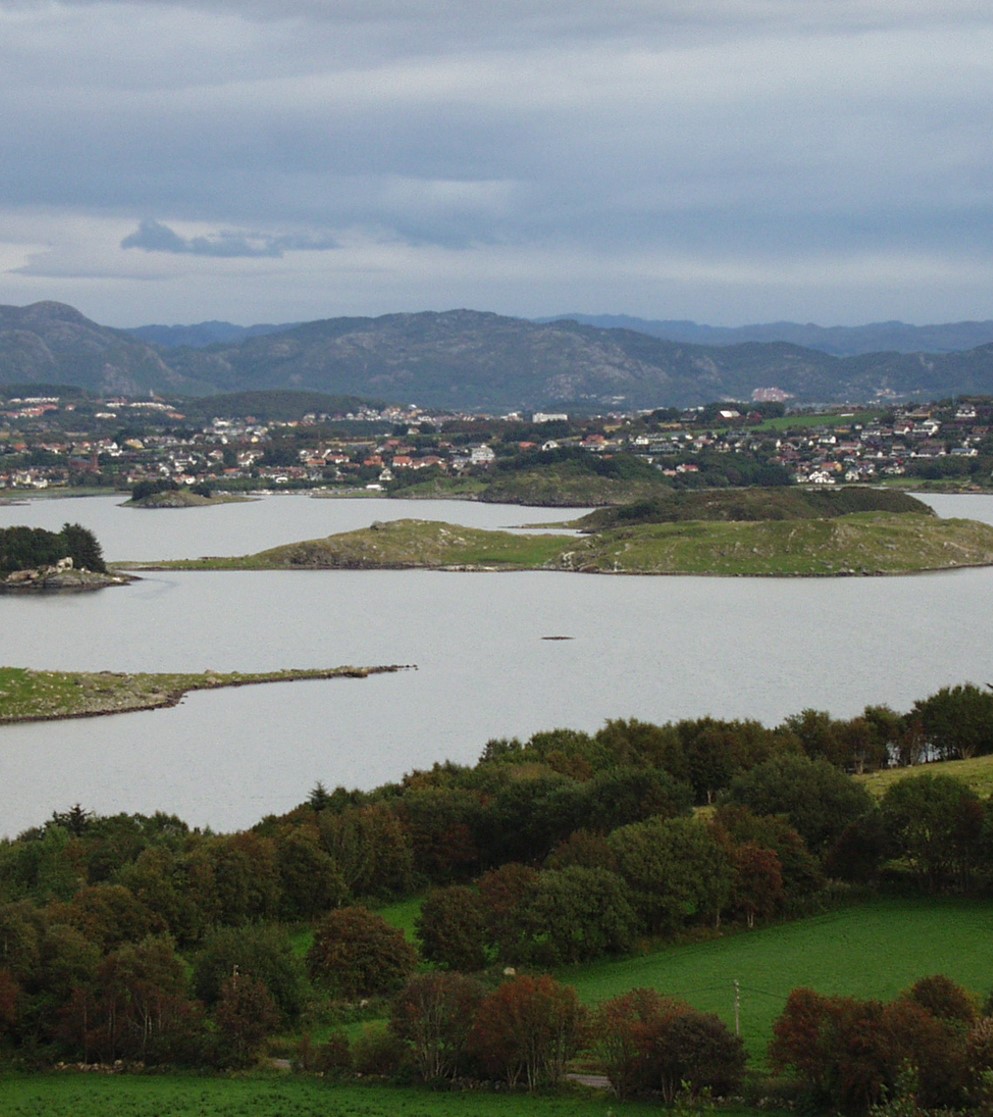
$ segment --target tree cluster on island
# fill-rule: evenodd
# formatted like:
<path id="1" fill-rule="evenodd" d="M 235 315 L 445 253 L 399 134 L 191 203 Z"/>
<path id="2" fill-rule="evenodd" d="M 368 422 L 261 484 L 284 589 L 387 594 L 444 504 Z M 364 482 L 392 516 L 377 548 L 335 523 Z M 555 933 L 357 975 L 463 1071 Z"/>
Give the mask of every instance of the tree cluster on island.
<path id="1" fill-rule="evenodd" d="M 181 486 L 174 480 L 167 478 L 155 480 L 143 480 L 134 485 L 131 490 L 131 503 L 139 504 L 162 494 L 185 491 L 209 500 L 213 494 L 213 490 L 209 483 L 201 482 L 185 486 Z"/>
<path id="2" fill-rule="evenodd" d="M 666 724 L 613 720 L 592 734 L 562 729 L 488 743 L 475 766 L 441 764 L 368 792 L 318 786 L 297 809 L 234 835 L 200 832 L 165 814 L 96 816 L 77 806 L 0 845 L 0 1044 L 6 1058 L 24 1066 L 61 1060 L 204 1066 L 247 1066 L 273 1034 L 287 1029 L 305 1033 L 346 1006 L 370 997 L 391 1020 L 389 1028 L 350 1043 L 337 1031 L 327 1043 L 301 1042 L 297 1063 L 332 1074 L 375 1073 L 428 1080 L 476 1078 L 535 1088 L 555 1083 L 578 1050 L 591 1051 L 619 1094 L 736 1091 L 746 1066 L 740 1043 L 719 1020 L 654 991 L 634 991 L 589 1011 L 547 972 L 688 934 L 749 927 L 822 909 L 832 896 L 870 894 L 897 884 L 926 894 L 988 895 L 993 887 L 993 804 L 950 775 L 925 771 L 892 784 L 877 803 L 847 771 L 993 753 L 993 694 L 968 684 L 942 689 L 903 714 L 877 706 L 850 720 L 807 709 L 776 726 L 702 718 Z M 993 1058 L 993 1021 L 968 998 L 935 978 L 891 1006 L 796 992 L 778 1022 L 771 1058 L 815 1102 L 861 1112 L 896 1088 L 908 1064 L 916 1067 L 920 1104 L 954 1106 L 977 1114 Z M 370 908 L 411 894 L 424 894 L 416 929 L 418 949 Z M 941 1074 L 926 1061 L 941 1046 Z"/>
<path id="3" fill-rule="evenodd" d="M 53 566 L 67 558 L 72 560 L 72 566 L 78 570 L 88 570 L 95 573 L 106 573 L 107 569 L 100 545 L 93 532 L 77 523 L 65 523 L 60 532 L 52 532 L 45 529 L 16 526 L 0 529 L 0 577 L 16 571 Z"/>

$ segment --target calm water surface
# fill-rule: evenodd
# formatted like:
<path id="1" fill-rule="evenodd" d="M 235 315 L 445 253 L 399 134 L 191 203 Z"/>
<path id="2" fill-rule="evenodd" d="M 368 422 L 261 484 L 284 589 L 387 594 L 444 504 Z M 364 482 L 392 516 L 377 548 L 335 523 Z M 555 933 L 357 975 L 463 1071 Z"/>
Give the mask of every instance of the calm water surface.
<path id="1" fill-rule="evenodd" d="M 242 827 L 301 802 L 315 782 L 371 787 L 442 759 L 473 763 L 487 740 L 563 725 L 592 730 L 613 716 L 662 721 L 688 716 L 756 717 L 770 725 L 807 706 L 848 717 L 872 701 L 902 709 L 946 683 L 993 681 L 993 569 L 901 578 L 804 580 L 618 577 L 544 573 L 466 574 L 419 572 L 154 573 L 131 587 L 65 597 L 0 598 L 0 662 L 19 666 L 100 670 L 243 670 L 352 664 L 416 663 L 417 670 L 365 679 L 282 684 L 191 695 L 173 710 L 0 728 L 0 834 L 13 834 L 76 802 L 99 812 L 166 810 L 219 830 Z M 118 508 L 116 499 L 38 501 L 22 507 L 0 507 L 0 527 L 19 522 L 56 529 L 68 519 L 93 528 L 110 559 L 233 554 L 407 515 L 496 527 L 560 520 L 563 512 L 456 503 L 310 499 L 301 495 L 202 510 L 146 512 Z M 993 521 L 993 497 L 934 498 L 939 513 Z"/>

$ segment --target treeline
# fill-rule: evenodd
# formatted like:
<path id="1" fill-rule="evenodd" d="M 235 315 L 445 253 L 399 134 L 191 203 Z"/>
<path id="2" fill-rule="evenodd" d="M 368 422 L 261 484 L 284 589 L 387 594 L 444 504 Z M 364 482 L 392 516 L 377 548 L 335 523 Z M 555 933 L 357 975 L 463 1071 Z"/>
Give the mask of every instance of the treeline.
<path id="1" fill-rule="evenodd" d="M 54 565 L 64 558 L 72 558 L 74 568 L 100 573 L 107 572 L 101 546 L 92 532 L 78 524 L 65 523 L 60 532 L 52 532 L 45 529 L 20 526 L 0 529 L 0 576 L 16 571 Z"/>
<path id="2" fill-rule="evenodd" d="M 807 709 L 776 726 L 704 718 L 659 725 L 633 720 L 609 721 L 595 734 L 563 729 L 488 743 L 476 765 L 440 764 L 369 792 L 316 786 L 306 801 L 286 816 L 266 818 L 249 831 L 226 835 L 197 832 L 172 815 L 96 817 L 78 806 L 0 846 L 0 1041 L 10 1057 L 42 1063 L 63 1059 L 235 1066 L 249 1061 L 268 1035 L 315 1026 L 333 1004 L 400 995 L 411 981 L 437 980 L 433 995 L 470 996 L 455 978 L 471 977 L 484 1015 L 459 1009 L 475 1030 L 459 1041 L 470 1062 L 445 1064 L 530 1085 L 555 1079 L 558 1062 L 526 1067 L 492 1014 L 513 1010 L 513 997 L 528 995 L 561 1007 L 570 996 L 545 985 L 518 984 L 547 968 L 626 953 L 643 944 L 732 923 L 743 927 L 821 909 L 840 895 L 894 885 L 930 893 L 988 894 L 993 888 L 993 805 L 952 776 L 925 770 L 894 783 L 877 802 L 848 772 L 993 752 L 993 694 L 969 684 L 941 690 L 902 714 L 877 706 L 850 720 Z M 626 1048 L 636 1067 L 678 1049 L 687 1061 L 667 1079 L 653 1070 L 637 1089 L 665 1090 L 664 1081 L 731 1089 L 691 1061 L 710 1044 L 721 1066 L 737 1067 L 733 1046 L 713 1019 L 698 1020 L 689 1006 L 655 1005 L 646 993 L 645 1050 Z M 387 1035 L 300 1053 L 301 1062 L 364 1068 L 429 1066 L 426 1041 L 393 1005 L 398 1021 Z M 415 950 L 370 908 L 422 893 Z M 607 1044 L 611 1030 L 589 1031 L 583 1013 L 570 1007 L 576 1044 Z M 782 1047 L 781 1064 L 802 1078 L 809 1071 Z M 875 1088 L 844 1095 L 866 1105 L 880 1096 Z M 648 1040 L 662 1028 L 680 1039 Z M 837 1029 L 830 1014 L 815 1032 Z M 877 1079 L 892 1084 L 889 1063 Z M 825 1085 L 810 1070 L 811 1090 Z M 505 970 L 526 971 L 508 983 Z"/>

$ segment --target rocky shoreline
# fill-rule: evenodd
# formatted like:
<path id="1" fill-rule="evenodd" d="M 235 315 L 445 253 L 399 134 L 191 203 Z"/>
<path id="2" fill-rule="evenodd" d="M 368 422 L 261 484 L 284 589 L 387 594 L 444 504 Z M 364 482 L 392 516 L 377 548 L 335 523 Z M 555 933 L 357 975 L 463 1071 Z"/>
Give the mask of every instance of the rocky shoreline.
<path id="1" fill-rule="evenodd" d="M 113 586 L 126 585 L 138 579 L 134 576 L 120 573 L 101 573 L 55 564 L 57 565 L 15 571 L 0 580 L 0 593 L 88 592 Z"/>

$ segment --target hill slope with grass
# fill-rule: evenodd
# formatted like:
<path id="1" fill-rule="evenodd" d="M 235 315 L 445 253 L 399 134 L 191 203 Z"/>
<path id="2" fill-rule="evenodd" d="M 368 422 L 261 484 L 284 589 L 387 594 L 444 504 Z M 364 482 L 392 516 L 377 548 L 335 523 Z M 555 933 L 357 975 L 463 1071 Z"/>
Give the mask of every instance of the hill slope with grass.
<path id="1" fill-rule="evenodd" d="M 740 522 L 702 522 L 644 524 L 604 531 L 588 537 L 513 534 L 410 519 L 372 524 L 369 528 L 276 547 L 253 555 L 231 558 L 211 558 L 155 564 L 156 569 L 390 569 L 541 570 L 638 574 L 709 574 L 731 576 L 802 576 L 895 574 L 993 564 L 993 527 L 968 520 L 942 520 L 930 515 L 858 513 L 829 519 Z"/>

